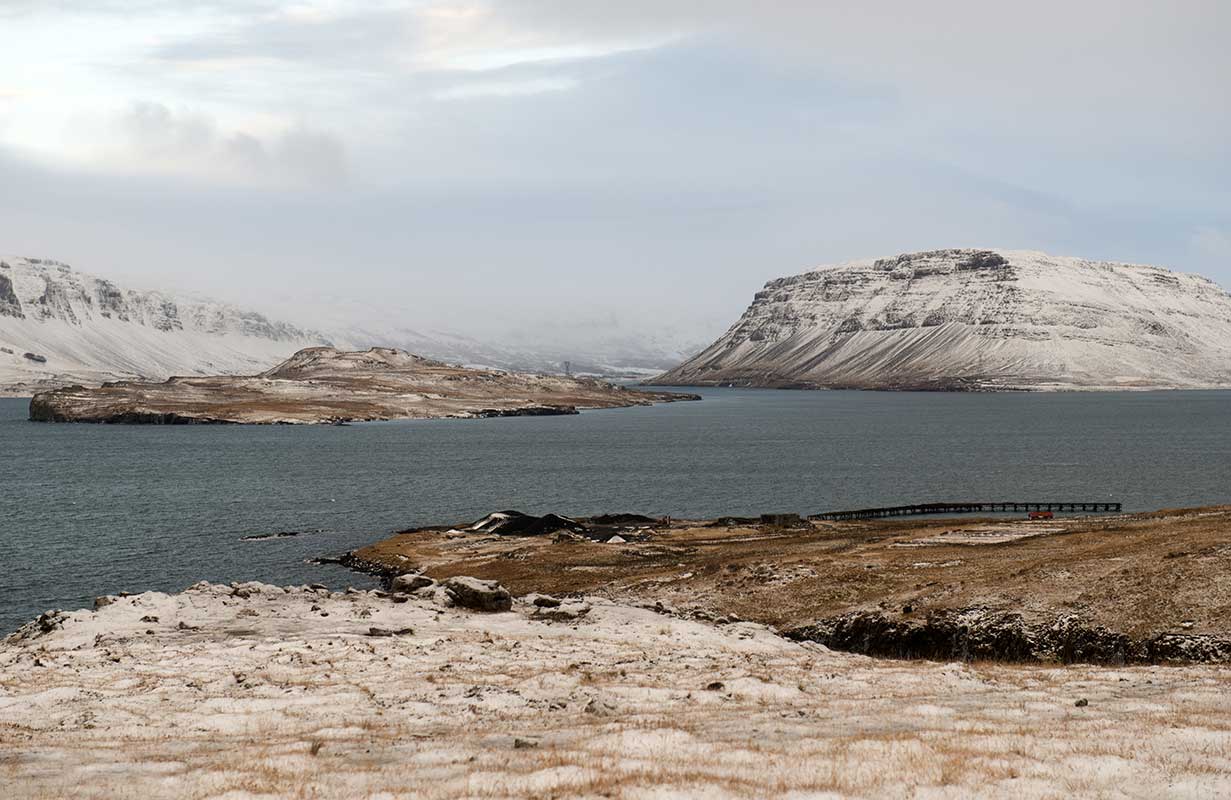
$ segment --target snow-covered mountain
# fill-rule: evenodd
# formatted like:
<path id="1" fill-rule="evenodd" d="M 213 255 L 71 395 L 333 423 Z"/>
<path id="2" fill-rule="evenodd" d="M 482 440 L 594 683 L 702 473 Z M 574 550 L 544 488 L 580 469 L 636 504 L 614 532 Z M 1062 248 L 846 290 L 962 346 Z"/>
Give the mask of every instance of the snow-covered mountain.
<path id="1" fill-rule="evenodd" d="M 372 316 L 359 325 L 342 315 L 315 315 L 312 332 L 249 310 L 209 300 L 177 298 L 163 292 L 123 289 L 111 282 L 48 259 L 0 256 L 0 395 L 26 396 L 41 390 L 74 384 L 93 385 L 120 379 L 162 380 L 172 375 L 257 374 L 306 346 L 333 344 L 343 348 L 395 347 L 449 363 L 518 371 L 565 372 L 611 376 L 645 377 L 673 365 L 700 347 L 680 347 L 678 332 L 667 330 L 659 337 L 607 327 L 595 331 L 579 325 L 530 330 L 492 342 L 440 330 L 417 330 Z"/>
<path id="2" fill-rule="evenodd" d="M 304 347 L 329 343 L 320 335 L 223 303 L 181 300 L 159 292 L 122 289 L 110 281 L 79 272 L 62 263 L 45 259 L 0 256 L 0 395 L 26 395 L 42 389 L 72 384 L 95 384 L 123 378 L 161 379 L 175 375 L 260 372 Z"/>
<path id="3" fill-rule="evenodd" d="M 833 266 L 768 282 L 736 324 L 704 351 L 652 381 L 664 385 L 722 385 L 817 388 L 932 389 L 1059 389 L 1231 387 L 1231 295 L 1207 278 L 1156 267 L 1051 256 L 1029 251 L 952 249 L 915 253 Z"/>

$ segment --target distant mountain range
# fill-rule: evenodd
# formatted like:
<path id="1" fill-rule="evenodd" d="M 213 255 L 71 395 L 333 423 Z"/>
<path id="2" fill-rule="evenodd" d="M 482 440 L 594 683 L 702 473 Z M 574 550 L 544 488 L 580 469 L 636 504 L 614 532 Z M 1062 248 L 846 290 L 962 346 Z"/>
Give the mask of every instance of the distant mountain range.
<path id="1" fill-rule="evenodd" d="M 956 390 L 1205 388 L 1231 386 L 1231 295 L 1207 278 L 1156 267 L 1052 256 L 1037 252 L 949 248 L 831 266 L 768 282 L 741 317 L 723 336 L 692 358 L 652 380 L 663 385 L 723 385 L 773 387 Z"/>
<path id="2" fill-rule="evenodd" d="M 161 380 L 173 375 L 258 374 L 306 346 L 333 344 L 351 350 L 376 346 L 395 347 L 447 362 L 504 369 L 561 372 L 583 373 L 645 377 L 678 363 L 692 352 L 634 337 L 513 346 L 488 343 L 447 332 L 422 332 L 400 327 L 342 325 L 327 331 L 309 330 L 225 303 L 177 297 L 164 292 L 127 289 L 54 260 L 0 255 L 0 395 L 25 396 L 41 390 L 74 384 L 93 385 L 121 379 Z"/>

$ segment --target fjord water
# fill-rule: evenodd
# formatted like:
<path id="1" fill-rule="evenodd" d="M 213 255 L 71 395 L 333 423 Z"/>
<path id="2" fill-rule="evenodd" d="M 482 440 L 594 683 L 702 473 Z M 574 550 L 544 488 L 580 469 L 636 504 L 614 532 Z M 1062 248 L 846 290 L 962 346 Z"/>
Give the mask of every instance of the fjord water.
<path id="1" fill-rule="evenodd" d="M 693 517 L 825 510 L 916 502 L 970 500 L 1120 500 L 1128 511 L 1231 502 L 1231 391 L 1071 394 L 966 394 L 778 391 L 707 389 L 701 402 L 586 412 L 578 416 L 388 422 L 347 426 L 121 426 L 30 423 L 25 400 L 0 400 L 0 631 L 6 631 L 45 609 L 87 607 L 95 595 L 120 591 L 179 590 L 200 579 L 370 585 L 369 579 L 338 567 L 307 563 L 312 556 L 341 553 L 401 528 L 474 519 L 496 508 L 581 515 L 614 511 Z M 243 542 L 243 536 L 299 530 L 295 537 Z"/>

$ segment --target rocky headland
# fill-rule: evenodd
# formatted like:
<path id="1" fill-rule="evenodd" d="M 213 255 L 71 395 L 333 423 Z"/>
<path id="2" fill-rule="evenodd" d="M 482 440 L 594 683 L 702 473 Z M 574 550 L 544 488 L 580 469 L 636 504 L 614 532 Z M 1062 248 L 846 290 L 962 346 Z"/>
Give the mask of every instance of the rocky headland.
<path id="1" fill-rule="evenodd" d="M 1146 513 L 1030 520 L 998 518 L 889 520 L 834 522 L 783 514 L 714 520 L 671 520 L 622 513 L 582 519 L 501 511 L 473 523 L 407 531 L 348 554 L 349 565 L 387 578 L 416 569 L 440 579 L 465 574 L 500 582 L 516 593 L 599 594 L 621 603 L 657 602 L 691 619 L 750 619 L 796 639 L 815 641 L 834 649 L 888 657 L 1062 663 L 1142 664 L 1202 662 L 1231 663 L 1231 540 L 1231 506 Z"/>
<path id="2" fill-rule="evenodd" d="M 572 414 L 581 409 L 613 408 L 698 399 L 697 395 L 631 389 L 594 379 L 461 368 L 386 347 L 357 352 L 343 352 L 329 346 L 302 349 L 280 365 L 254 376 L 174 377 L 162 383 L 116 382 L 93 388 L 74 386 L 35 394 L 30 405 L 31 421 L 163 424 L 292 424 L 452 417 L 456 418 Z"/>
<path id="3" fill-rule="evenodd" d="M 767 283 L 741 317 L 722 337 L 696 356 L 650 382 L 659 385 L 707 385 L 791 388 L 837 388 L 959 391 L 1204 388 L 1231 387 L 1231 295 L 1208 278 L 1155 267 L 1054 256 L 1030 251 L 947 249 L 830 266 Z"/>

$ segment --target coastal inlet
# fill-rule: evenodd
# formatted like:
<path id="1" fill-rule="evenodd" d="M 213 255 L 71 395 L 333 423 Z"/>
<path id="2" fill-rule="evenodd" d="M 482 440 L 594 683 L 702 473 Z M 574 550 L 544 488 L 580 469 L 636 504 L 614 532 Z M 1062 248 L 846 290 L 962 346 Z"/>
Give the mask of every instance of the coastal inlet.
<path id="1" fill-rule="evenodd" d="M 624 510 L 683 519 L 871 508 L 906 502 L 982 499 L 1123 501 L 1125 512 L 1231 503 L 1225 468 L 1231 461 L 1231 392 L 966 394 L 701 389 L 704 401 L 582 411 L 579 415 L 485 419 L 437 419 L 330 425 L 183 426 L 49 425 L 27 421 L 29 400 L 0 400 L 0 482 L 0 629 L 8 630 L 49 609 L 85 607 L 98 595 L 149 590 L 178 591 L 200 580 L 364 586 L 365 577 L 337 565 L 310 564 L 308 559 L 355 550 L 399 530 L 473 520 L 500 508 L 583 517 Z M 243 542 L 241 539 L 297 531 L 297 536 Z"/>

